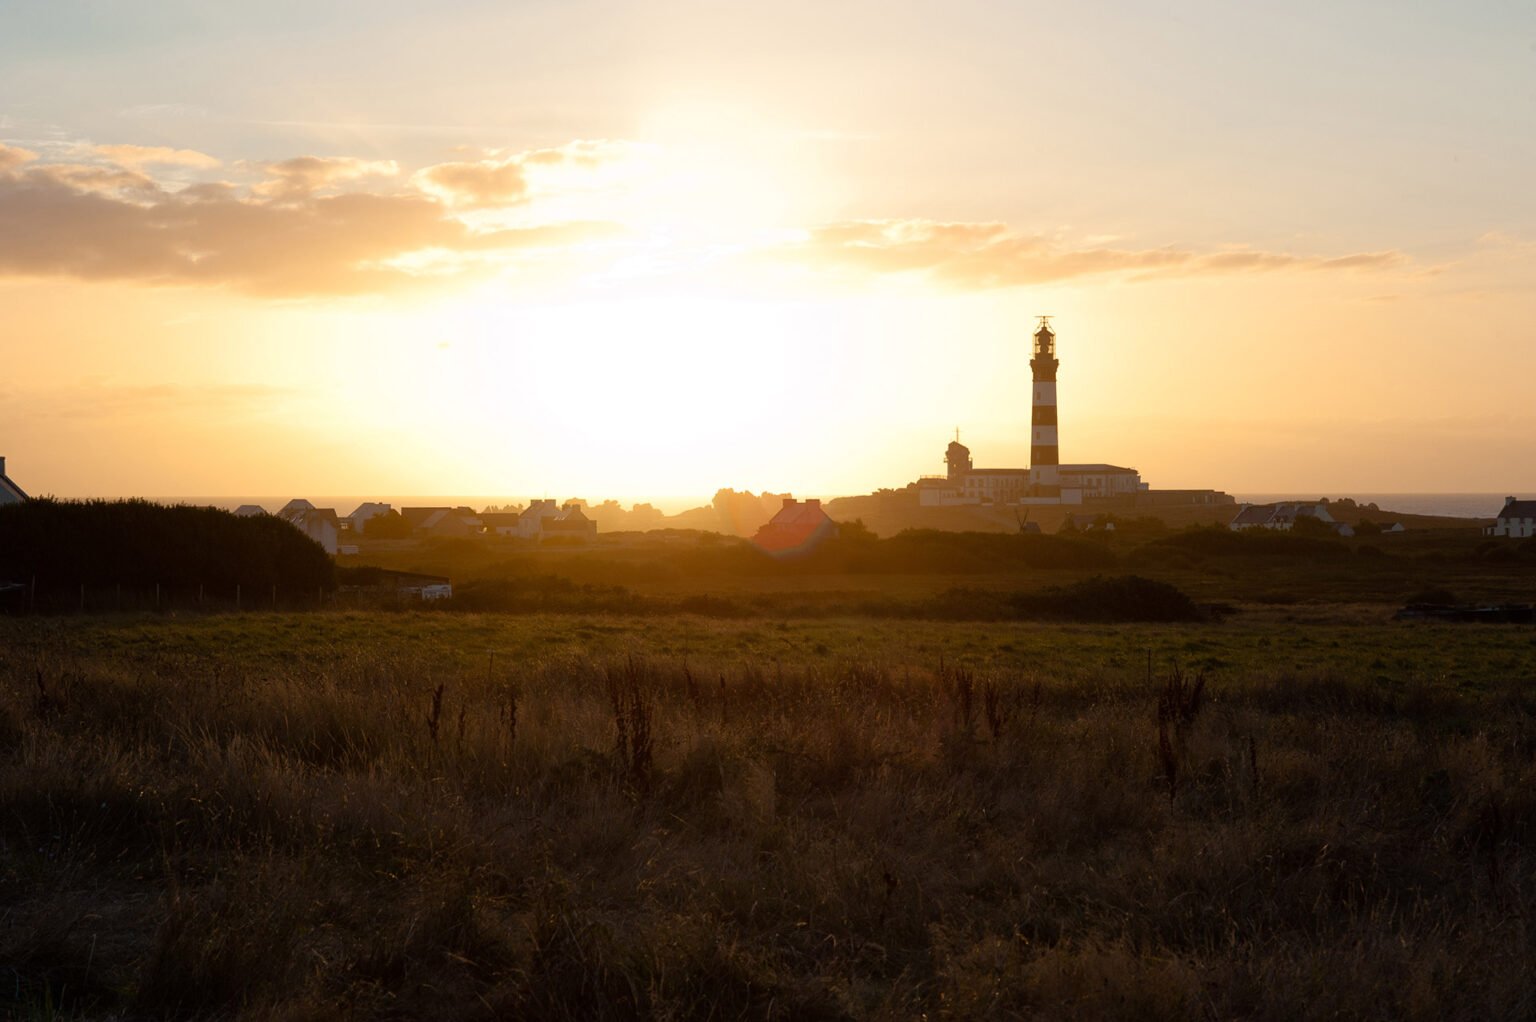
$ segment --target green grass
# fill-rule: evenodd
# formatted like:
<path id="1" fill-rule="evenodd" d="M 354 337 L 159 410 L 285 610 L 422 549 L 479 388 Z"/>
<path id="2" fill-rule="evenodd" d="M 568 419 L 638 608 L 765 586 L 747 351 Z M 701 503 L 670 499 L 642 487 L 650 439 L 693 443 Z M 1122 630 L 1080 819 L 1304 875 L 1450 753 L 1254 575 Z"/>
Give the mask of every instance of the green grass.
<path id="1" fill-rule="evenodd" d="M 363 613 L 0 620 L 0 997 L 20 1017 L 464 1018 L 1363 1017 L 1529 1017 L 1536 1009 L 1526 976 L 1536 884 L 1530 856 L 1536 801 L 1536 628 L 1389 624 L 1380 608 L 1275 607 L 1214 624 L 1093 626 L 819 618 L 804 620 Z M 1207 676 L 1204 705 L 1159 727 L 1158 700 L 1175 665 Z"/>

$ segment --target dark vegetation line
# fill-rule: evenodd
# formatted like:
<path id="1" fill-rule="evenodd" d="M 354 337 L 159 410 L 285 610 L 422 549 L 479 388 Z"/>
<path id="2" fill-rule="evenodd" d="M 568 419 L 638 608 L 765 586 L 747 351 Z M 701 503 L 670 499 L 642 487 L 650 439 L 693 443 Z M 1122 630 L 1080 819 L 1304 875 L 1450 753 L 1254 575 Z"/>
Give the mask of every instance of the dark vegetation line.
<path id="1" fill-rule="evenodd" d="M 699 614 L 716 617 L 853 615 L 958 620 L 1172 621 L 1203 616 L 1179 588 L 1186 578 L 1244 571 L 1341 571 L 1397 580 L 1391 588 L 1405 595 L 1414 590 L 1408 575 L 1453 562 L 1497 571 L 1536 563 L 1536 541 L 1493 541 L 1388 554 L 1373 544 L 1318 535 L 1196 527 L 1173 532 L 1150 520 L 1131 520 L 1115 531 L 1039 535 L 910 531 L 882 540 L 856 522 L 843 525 L 842 535 L 793 560 L 770 558 L 745 541 L 718 536 L 658 537 L 653 548 L 528 552 L 464 540 L 424 543 L 402 567 L 453 577 L 456 596 L 433 609 L 521 613 Z M 399 601 L 367 596 L 376 568 L 334 568 L 319 546 L 273 516 L 239 518 L 218 509 L 158 506 L 144 501 L 79 503 L 42 500 L 0 508 L 0 612 L 165 611 L 397 606 Z M 736 579 L 790 579 L 830 576 L 973 576 L 987 585 L 955 587 L 941 594 L 905 599 L 887 595 L 799 599 L 789 594 L 660 596 L 639 592 L 637 587 L 686 583 L 707 590 L 712 582 Z M 1054 573 L 1092 577 L 1038 591 L 1002 591 L 994 579 Z M 1260 602 L 1294 602 L 1300 583 L 1286 593 L 1255 591 L 1250 597 Z"/>

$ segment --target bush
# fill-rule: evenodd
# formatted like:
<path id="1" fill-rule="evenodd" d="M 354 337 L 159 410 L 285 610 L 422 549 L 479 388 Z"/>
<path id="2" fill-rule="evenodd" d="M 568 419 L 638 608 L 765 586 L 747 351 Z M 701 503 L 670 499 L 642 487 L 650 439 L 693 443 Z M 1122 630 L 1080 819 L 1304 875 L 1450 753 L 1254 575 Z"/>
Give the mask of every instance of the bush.
<path id="1" fill-rule="evenodd" d="M 240 585 L 253 600 L 270 587 L 309 594 L 334 588 L 334 567 L 324 550 L 290 523 L 274 516 L 238 517 L 226 511 L 203 507 L 158 505 L 145 500 L 72 502 L 40 499 L 0 508 L 0 580 L 36 581 L 39 606 L 45 607 L 82 587 L 119 586 L 142 594 L 158 585 L 170 589 L 206 588 L 209 593 L 231 593 Z"/>
<path id="2" fill-rule="evenodd" d="M 1199 609 L 1187 595 L 1170 584 L 1136 576 L 1096 577 L 1065 587 L 1053 588 L 1039 594 L 1017 594 L 1010 602 L 1026 616 L 1082 621 L 1145 621 L 1164 622 L 1197 620 L 1200 616 Z"/>
<path id="3" fill-rule="evenodd" d="M 1164 622 L 1200 620 L 1200 610 L 1188 596 L 1170 584 L 1135 576 L 1095 577 L 1066 586 L 1050 588 L 1042 592 L 1006 592 L 965 588 L 952 589 L 932 600 L 915 605 L 866 605 L 867 613 L 933 618 L 943 620 L 1052 620 L 1086 622 Z"/>

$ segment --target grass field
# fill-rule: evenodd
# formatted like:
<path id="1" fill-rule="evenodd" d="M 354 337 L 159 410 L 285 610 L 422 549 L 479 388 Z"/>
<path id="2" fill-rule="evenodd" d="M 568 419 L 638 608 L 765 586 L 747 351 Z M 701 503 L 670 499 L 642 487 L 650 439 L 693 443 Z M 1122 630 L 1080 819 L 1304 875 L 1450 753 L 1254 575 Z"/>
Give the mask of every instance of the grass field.
<path id="1" fill-rule="evenodd" d="M 1252 608 L 1219 624 L 1097 626 L 894 620 L 334 613 L 0 619 L 0 996 L 19 1017 L 492 1018 L 1318 1017 L 1528 1018 L 1536 1007 L 1526 976 L 1536 885 L 1529 854 L 1536 814 L 1536 628 L 1393 624 L 1373 605 Z"/>

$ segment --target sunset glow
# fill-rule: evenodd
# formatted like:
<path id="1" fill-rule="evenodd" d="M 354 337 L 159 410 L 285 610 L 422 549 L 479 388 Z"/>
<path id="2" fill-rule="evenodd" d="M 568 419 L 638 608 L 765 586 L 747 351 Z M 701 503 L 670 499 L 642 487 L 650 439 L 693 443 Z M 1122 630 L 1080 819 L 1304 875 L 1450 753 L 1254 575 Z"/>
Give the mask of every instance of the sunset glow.
<path id="1" fill-rule="evenodd" d="M 450 20 L 401 3 L 371 7 L 367 24 L 281 2 L 250 18 L 176 2 L 144 14 L 93 7 L 90 32 L 69 32 L 69 5 L 21 3 L 0 14 L 0 301 L 6 310 L 0 436 L 14 472 L 39 493 L 544 493 L 587 496 L 707 495 L 721 487 L 857 494 L 935 471 L 943 441 L 957 425 L 992 464 L 1028 461 L 1028 338 L 1035 314 L 1058 317 L 1063 456 L 1135 465 L 1154 485 L 1278 491 L 1500 490 L 1536 485 L 1531 461 L 1535 231 L 1532 27 L 1494 32 L 1443 13 L 1316 9 L 1308 32 L 1290 14 L 1201 4 L 1182 16 L 962 6 L 794 5 L 761 20 L 700 3 L 654 18 L 623 9 L 469 3 Z"/>

